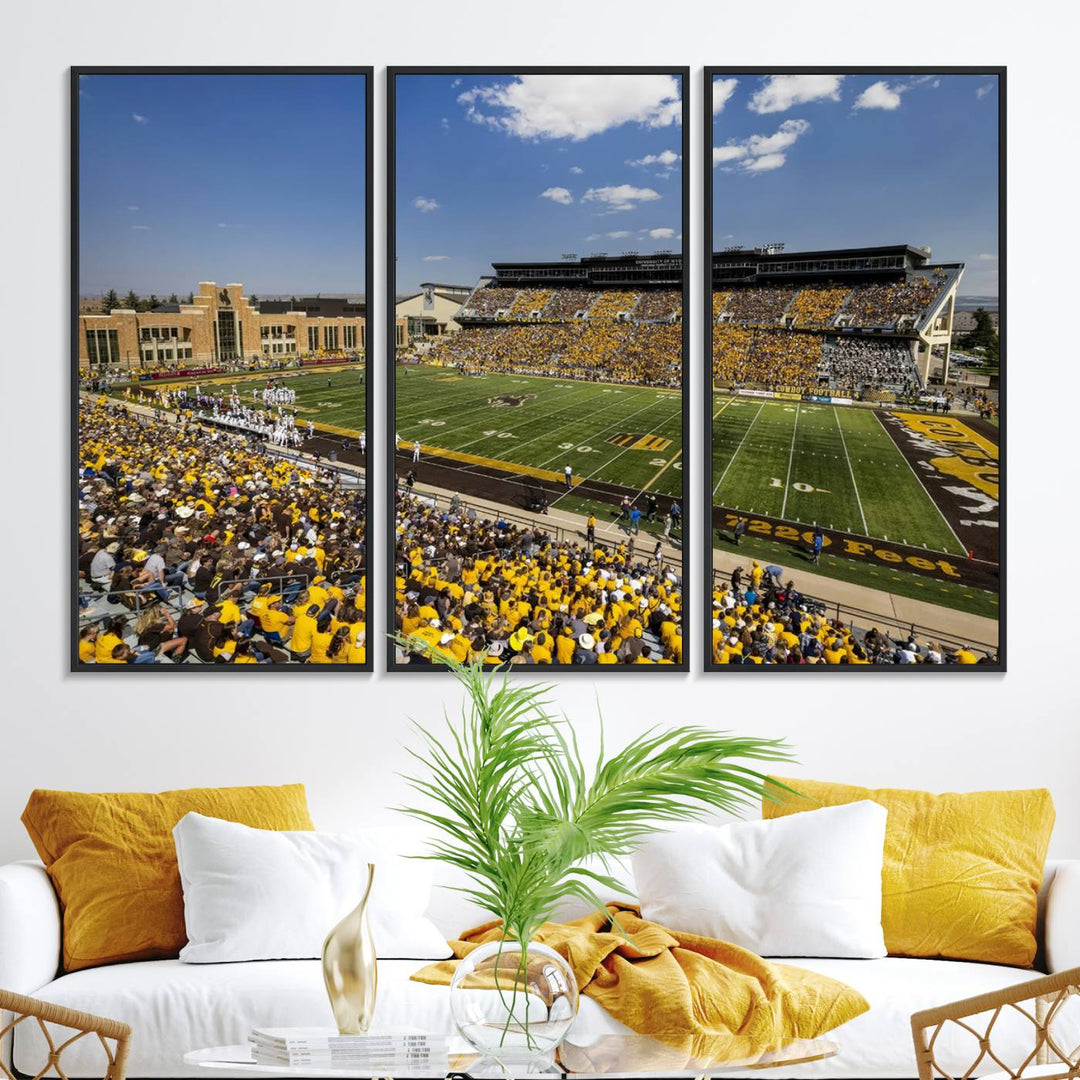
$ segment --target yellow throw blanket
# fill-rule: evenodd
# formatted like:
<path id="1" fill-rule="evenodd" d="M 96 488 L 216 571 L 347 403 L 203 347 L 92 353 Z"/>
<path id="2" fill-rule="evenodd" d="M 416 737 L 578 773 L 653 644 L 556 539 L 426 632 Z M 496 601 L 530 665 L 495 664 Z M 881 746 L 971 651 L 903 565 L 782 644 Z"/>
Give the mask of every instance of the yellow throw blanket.
<path id="1" fill-rule="evenodd" d="M 606 913 L 596 912 L 567 924 L 545 923 L 534 938 L 559 952 L 573 968 L 580 992 L 592 998 L 622 1024 L 696 1060 L 750 1060 L 781 1047 L 786 1040 L 816 1038 L 868 1010 L 869 1005 L 859 993 L 842 983 L 799 967 L 771 963 L 747 950 L 719 940 L 669 930 L 641 918 L 638 908 L 608 903 Z M 502 922 L 495 921 L 466 932 L 450 944 L 456 958 L 428 965 L 411 976 L 417 981 L 448 986 L 458 960 L 478 946 L 502 938 Z M 612 928 L 613 915 L 626 936 Z"/>

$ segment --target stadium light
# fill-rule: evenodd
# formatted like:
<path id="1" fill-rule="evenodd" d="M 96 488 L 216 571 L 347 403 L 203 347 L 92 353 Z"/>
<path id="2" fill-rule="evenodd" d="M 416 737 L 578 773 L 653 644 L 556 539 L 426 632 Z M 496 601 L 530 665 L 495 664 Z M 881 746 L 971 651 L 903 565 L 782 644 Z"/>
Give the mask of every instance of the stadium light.
<path id="1" fill-rule="evenodd" d="M 572 261 L 577 259 L 578 257 L 576 253 L 564 253 L 560 256 L 563 260 Z"/>

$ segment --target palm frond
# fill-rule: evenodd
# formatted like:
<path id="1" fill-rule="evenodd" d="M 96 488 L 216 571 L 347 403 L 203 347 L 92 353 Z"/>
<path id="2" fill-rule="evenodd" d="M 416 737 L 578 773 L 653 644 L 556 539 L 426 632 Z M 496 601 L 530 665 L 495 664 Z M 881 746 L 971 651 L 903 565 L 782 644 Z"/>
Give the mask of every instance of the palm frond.
<path id="1" fill-rule="evenodd" d="M 449 668 L 466 696 L 458 721 L 444 713 L 445 737 L 415 724 L 420 746 L 406 750 L 422 773 L 403 777 L 424 805 L 398 808 L 437 833 L 428 854 L 463 870 L 472 884 L 457 889 L 504 921 L 505 933 L 524 942 L 568 898 L 603 907 L 596 890 L 628 891 L 612 873 L 608 858 L 629 854 L 649 833 L 717 811 L 737 811 L 756 799 L 777 797 L 765 786 L 766 775 L 741 762 L 787 762 L 792 759 L 784 741 L 732 735 L 685 723 L 668 730 L 651 729 L 608 758 L 601 724 L 599 753 L 591 769 L 585 765 L 571 722 L 550 715 L 549 687 L 522 685 L 477 663 L 463 664 L 411 639 L 407 647 L 422 649 L 433 661 Z M 602 871 L 585 864 L 598 859 Z"/>

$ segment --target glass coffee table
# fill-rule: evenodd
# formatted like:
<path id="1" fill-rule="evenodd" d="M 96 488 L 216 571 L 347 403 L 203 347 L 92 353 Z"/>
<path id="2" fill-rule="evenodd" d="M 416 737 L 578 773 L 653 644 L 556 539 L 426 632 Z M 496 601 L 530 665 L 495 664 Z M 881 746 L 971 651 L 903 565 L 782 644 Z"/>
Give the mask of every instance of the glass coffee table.
<path id="1" fill-rule="evenodd" d="M 841 1047 L 834 1038 L 780 1040 L 764 1047 L 750 1047 L 746 1040 L 728 1039 L 697 1040 L 686 1037 L 656 1037 L 637 1034 L 608 1034 L 581 1046 L 569 1039 L 560 1046 L 555 1059 L 534 1059 L 526 1065 L 514 1063 L 503 1064 L 468 1051 L 463 1040 L 452 1039 L 448 1070 L 385 1069 L 376 1065 L 362 1069 L 256 1064 L 248 1044 L 194 1050 L 184 1055 L 184 1064 L 267 1077 L 281 1076 L 367 1080 L 389 1077 L 399 1080 L 426 1080 L 537 1077 L 558 1080 L 575 1077 L 646 1078 L 706 1078 L 747 1070 L 768 1070 L 822 1060 L 836 1055 Z"/>

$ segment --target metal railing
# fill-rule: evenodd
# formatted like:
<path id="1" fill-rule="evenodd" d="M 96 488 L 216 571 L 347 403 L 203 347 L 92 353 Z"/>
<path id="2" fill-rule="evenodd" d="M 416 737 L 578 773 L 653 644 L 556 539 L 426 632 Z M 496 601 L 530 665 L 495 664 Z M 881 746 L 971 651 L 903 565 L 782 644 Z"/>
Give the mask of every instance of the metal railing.
<path id="1" fill-rule="evenodd" d="M 816 606 L 826 618 L 836 622 L 841 621 L 851 628 L 866 632 L 874 627 L 885 632 L 895 641 L 906 641 L 913 637 L 929 640 L 956 648 L 963 646 L 975 646 L 982 651 L 997 653 L 997 645 L 979 641 L 970 637 L 960 637 L 948 631 L 944 631 L 899 619 L 894 615 L 863 610 L 835 600 L 828 600 L 797 590 L 801 601 Z M 731 572 L 713 568 L 712 575 L 713 586 L 723 585 L 730 587 Z"/>

